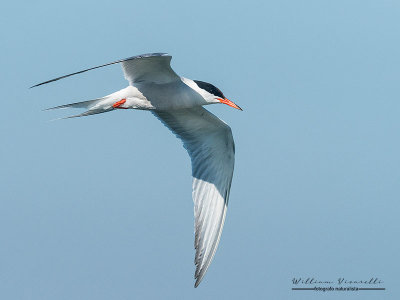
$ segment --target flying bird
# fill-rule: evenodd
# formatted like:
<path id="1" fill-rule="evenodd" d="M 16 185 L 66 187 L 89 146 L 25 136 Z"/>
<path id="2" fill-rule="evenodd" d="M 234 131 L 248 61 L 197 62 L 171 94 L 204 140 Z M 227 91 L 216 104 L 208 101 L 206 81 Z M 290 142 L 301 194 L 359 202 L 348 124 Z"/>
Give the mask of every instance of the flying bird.
<path id="1" fill-rule="evenodd" d="M 235 149 L 231 128 L 224 122 L 203 107 L 205 105 L 222 103 L 237 109 L 242 110 L 239 106 L 226 98 L 220 89 L 209 83 L 197 80 L 193 80 L 178 76 L 170 66 L 171 56 L 165 53 L 151 53 L 131 57 L 94 67 L 46 81 L 31 87 L 35 87 L 59 80 L 67 77 L 110 65 L 120 63 L 129 86 L 102 98 L 53 107 L 47 110 L 66 108 L 86 108 L 85 112 L 66 118 L 82 117 L 111 111 L 119 109 L 131 109 L 148 110 L 156 117 L 181 140 L 191 159 L 193 180 L 192 185 L 192 195 L 194 203 L 195 231 L 195 288 L 201 282 L 213 258 L 218 246 L 224 224 L 234 167 Z"/>

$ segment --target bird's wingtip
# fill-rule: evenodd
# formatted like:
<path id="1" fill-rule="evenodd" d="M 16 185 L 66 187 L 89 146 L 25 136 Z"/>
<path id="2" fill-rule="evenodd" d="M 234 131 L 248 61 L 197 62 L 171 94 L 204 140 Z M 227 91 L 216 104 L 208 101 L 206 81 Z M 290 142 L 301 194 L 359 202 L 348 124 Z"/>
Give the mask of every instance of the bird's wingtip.
<path id="1" fill-rule="evenodd" d="M 34 85 L 29 87 L 29 89 L 30 89 L 40 86 L 49 82 L 50 81 L 45 81 L 47 82 L 44 82 L 37 84 Z"/>
<path id="2" fill-rule="evenodd" d="M 202 280 L 204 276 L 204 274 L 200 274 L 196 273 L 195 278 L 196 280 L 194 286 L 196 289 L 202 281 Z"/>

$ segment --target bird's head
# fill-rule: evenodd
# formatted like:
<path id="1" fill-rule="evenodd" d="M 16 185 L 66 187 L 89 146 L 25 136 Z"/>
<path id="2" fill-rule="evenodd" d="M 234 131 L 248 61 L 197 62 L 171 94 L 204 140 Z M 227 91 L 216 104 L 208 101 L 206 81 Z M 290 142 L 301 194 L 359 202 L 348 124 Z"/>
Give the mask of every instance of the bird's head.
<path id="1" fill-rule="evenodd" d="M 199 88 L 200 89 L 200 93 L 207 102 L 211 104 L 216 103 L 221 103 L 226 104 L 232 107 L 237 109 L 242 110 L 239 106 L 234 103 L 226 98 L 220 89 L 209 83 L 201 81 L 195 80 L 193 80 Z"/>

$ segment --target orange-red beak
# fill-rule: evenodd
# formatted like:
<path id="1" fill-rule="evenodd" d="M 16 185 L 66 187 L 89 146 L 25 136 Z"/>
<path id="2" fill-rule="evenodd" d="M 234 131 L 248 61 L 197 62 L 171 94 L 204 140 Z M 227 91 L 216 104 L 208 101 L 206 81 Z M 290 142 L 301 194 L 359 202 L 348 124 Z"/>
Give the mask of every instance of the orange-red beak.
<path id="1" fill-rule="evenodd" d="M 218 99 L 221 103 L 226 104 L 234 108 L 238 109 L 242 111 L 242 109 L 237 105 L 231 101 L 226 98 L 222 99 L 223 98 L 218 98 Z"/>

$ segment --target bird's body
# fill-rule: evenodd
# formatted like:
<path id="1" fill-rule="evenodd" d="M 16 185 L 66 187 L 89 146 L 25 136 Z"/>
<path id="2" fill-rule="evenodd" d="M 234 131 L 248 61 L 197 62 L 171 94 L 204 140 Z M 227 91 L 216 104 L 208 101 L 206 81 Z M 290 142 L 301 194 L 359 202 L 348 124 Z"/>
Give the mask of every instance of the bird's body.
<path id="1" fill-rule="evenodd" d="M 194 86 L 194 81 L 182 77 L 175 81 L 161 84 L 152 82 L 138 82 L 123 89 L 105 97 L 105 98 L 102 102 L 98 102 L 97 105 L 105 108 L 112 105 L 118 100 L 126 99 L 126 102 L 118 108 L 151 110 L 174 110 L 196 106 L 206 105 L 208 104 L 200 94 L 190 87 L 190 85 Z"/>
<path id="2" fill-rule="evenodd" d="M 240 109 L 237 105 L 225 98 L 221 91 L 211 84 L 178 76 L 170 67 L 171 56 L 165 54 L 153 53 L 133 57 L 56 78 L 37 85 L 37 86 L 94 69 L 116 63 L 121 63 L 126 78 L 129 82 L 129 86 L 119 91 L 98 99 L 58 106 L 50 109 L 65 108 L 87 108 L 86 112 L 71 117 L 78 117 L 102 113 L 118 109 L 130 109 L 149 110 L 182 141 L 190 156 L 192 164 L 194 213 L 195 217 L 195 242 L 196 254 L 195 259 L 196 269 L 195 276 L 196 280 L 195 287 L 199 284 L 206 272 L 212 260 L 218 245 L 224 223 L 234 167 L 234 143 L 230 127 L 201 106 L 209 104 L 222 103 Z"/>

